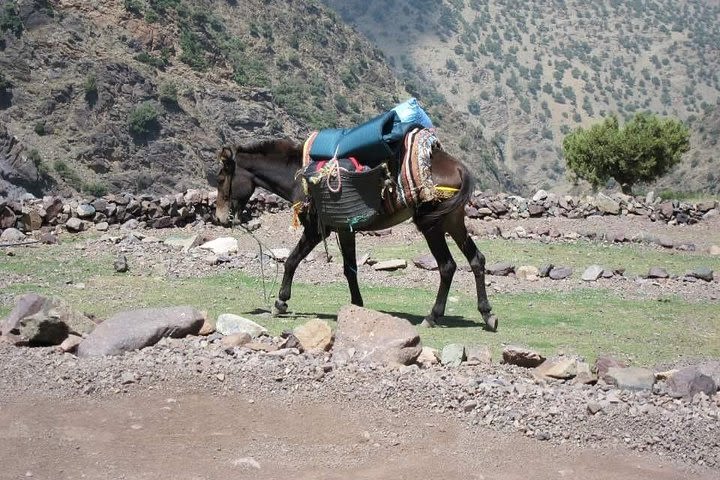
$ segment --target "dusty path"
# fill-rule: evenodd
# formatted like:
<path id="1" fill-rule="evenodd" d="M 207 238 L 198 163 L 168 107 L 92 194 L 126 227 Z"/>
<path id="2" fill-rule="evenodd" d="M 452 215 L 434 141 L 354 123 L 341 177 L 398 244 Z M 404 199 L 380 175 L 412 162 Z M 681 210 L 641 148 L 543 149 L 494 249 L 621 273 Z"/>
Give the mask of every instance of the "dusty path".
<path id="1" fill-rule="evenodd" d="M 67 399 L 18 398 L 0 406 L 0 479 L 40 478 L 45 479 L 165 479 L 185 480 L 242 478 L 347 479 L 425 478 L 508 479 L 716 479 L 710 471 L 691 472 L 655 456 L 600 449 L 577 449 L 544 443 L 524 437 L 471 428 L 445 416 L 414 412 L 396 413 L 360 402 L 340 405 L 315 405 L 289 396 L 273 399 L 249 393 L 216 395 L 147 390 L 138 393 L 97 398 L 78 397 Z"/>

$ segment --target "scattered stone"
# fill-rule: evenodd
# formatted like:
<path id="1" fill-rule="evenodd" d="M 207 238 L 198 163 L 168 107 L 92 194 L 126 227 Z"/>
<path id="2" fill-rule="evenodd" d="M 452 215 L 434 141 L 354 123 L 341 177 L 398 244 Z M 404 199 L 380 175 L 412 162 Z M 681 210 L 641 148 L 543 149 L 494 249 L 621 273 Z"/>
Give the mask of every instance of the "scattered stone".
<path id="1" fill-rule="evenodd" d="M 68 219 L 65 225 L 67 231 L 72 233 L 76 233 L 80 232 L 84 230 L 84 222 L 78 218 L 74 217 Z"/>
<path id="2" fill-rule="evenodd" d="M 60 343 L 59 348 L 60 351 L 66 353 L 71 353 L 75 351 L 80 343 L 82 342 L 83 338 L 80 336 L 72 334 L 69 334 L 67 338 Z"/>
<path id="3" fill-rule="evenodd" d="M 587 408 L 588 412 L 592 415 L 594 415 L 603 410 L 603 407 L 599 402 L 595 401 L 591 401 L 587 403 Z"/>
<path id="4" fill-rule="evenodd" d="M 486 273 L 490 275 L 501 276 L 507 276 L 515 271 L 515 267 L 511 264 L 506 262 L 501 262 L 503 263 L 498 263 L 492 264 L 486 267 Z"/>
<path id="5" fill-rule="evenodd" d="M 528 281 L 534 281 L 538 280 L 540 276 L 540 272 L 538 268 L 533 266 L 521 266 L 517 268 L 516 273 L 517 278 Z"/>
<path id="6" fill-rule="evenodd" d="M 57 235 L 50 233 L 42 233 L 39 238 L 40 243 L 48 245 L 54 245 L 59 244 L 59 239 Z"/>
<path id="7" fill-rule="evenodd" d="M 243 346 L 251 342 L 252 338 L 248 333 L 244 332 L 240 332 L 225 336 L 221 340 L 221 346 L 226 349 L 231 348 Z"/>
<path id="8" fill-rule="evenodd" d="M 231 313 L 220 314 L 215 324 L 216 331 L 224 335 L 229 335 L 242 332 L 247 333 L 253 338 L 254 338 L 267 333 L 267 329 L 251 320 Z"/>
<path id="9" fill-rule="evenodd" d="M 581 361 L 576 361 L 576 375 L 573 381 L 577 384 L 595 384 L 597 381 L 597 376 L 592 373 L 590 366 L 588 363 Z"/>
<path id="10" fill-rule="evenodd" d="M 162 308 L 151 308 L 120 312 L 98 325 L 78 347 L 78 356 L 85 357 L 116 355 L 154 345 L 163 337 L 179 338 L 190 334 L 194 335 L 198 333 L 205 320 L 204 315 L 193 308 L 188 306 Z"/>
<path id="11" fill-rule="evenodd" d="M 346 363 L 351 360 L 359 362 L 376 363 L 391 365 L 410 365 L 416 360 L 422 350 L 419 336 L 412 325 L 406 320 L 386 314 L 352 305 L 347 305 L 342 307 L 338 313 L 334 347 L 333 352 L 333 359 L 341 363 Z"/>
<path id="12" fill-rule="evenodd" d="M 115 271 L 119 273 L 124 273 L 128 271 L 128 264 L 126 255 L 120 254 L 116 259 L 113 264 Z"/>
<path id="13" fill-rule="evenodd" d="M 614 358 L 609 356 L 601 355 L 596 358 L 594 369 L 597 374 L 598 378 L 603 378 L 607 373 L 609 368 L 626 368 L 627 364 Z"/>
<path id="14" fill-rule="evenodd" d="M 568 278 L 572 275 L 573 271 L 571 267 L 561 266 L 557 266 L 550 269 L 548 276 L 553 280 L 560 280 Z"/>
<path id="15" fill-rule="evenodd" d="M 435 257 L 430 254 L 425 254 L 420 256 L 413 259 L 413 262 L 415 266 L 422 269 L 427 270 L 433 271 L 438 269 L 438 265 Z"/>
<path id="16" fill-rule="evenodd" d="M 440 359 L 441 364 L 448 367 L 456 367 L 460 366 L 462 362 L 466 359 L 465 350 L 464 346 L 460 344 L 449 344 L 442 348 Z"/>
<path id="17" fill-rule="evenodd" d="M 100 222 L 95 225 L 95 229 L 100 232 L 104 232 L 108 231 L 109 227 L 109 223 L 107 222 Z"/>
<path id="18" fill-rule="evenodd" d="M 646 277 L 652 279 L 665 279 L 669 278 L 669 274 L 668 273 L 664 268 L 660 267 L 651 267 Z"/>
<path id="19" fill-rule="evenodd" d="M 416 360 L 416 363 L 426 368 L 428 368 L 439 363 L 438 354 L 437 350 L 433 348 L 424 346 L 421 351 L 421 352 Z"/>
<path id="20" fill-rule="evenodd" d="M 307 352 L 321 352 L 329 350 L 332 345 L 333 339 L 332 330 L 328 323 L 320 319 L 313 319 L 297 327 L 293 330 L 293 334 L 301 344 L 303 350 Z"/>
<path id="21" fill-rule="evenodd" d="M 545 264 L 540 267 L 538 271 L 541 278 L 545 278 L 549 276 L 550 272 L 553 268 L 554 266 L 551 264 Z"/>
<path id="22" fill-rule="evenodd" d="M 533 368 L 538 366 L 545 361 L 545 357 L 538 353 L 538 352 L 517 346 L 506 346 L 503 351 L 503 362 L 505 363 L 527 368 Z"/>
<path id="23" fill-rule="evenodd" d="M 200 244 L 200 235 L 196 234 L 189 237 L 171 236 L 165 239 L 163 243 L 172 247 L 177 247 L 181 248 L 183 252 L 188 252 L 192 248 Z"/>
<path id="24" fill-rule="evenodd" d="M 238 250 L 238 243 L 236 239 L 232 237 L 222 237 L 217 239 L 207 242 L 199 246 L 199 248 L 209 250 L 218 255 L 226 255 L 232 253 L 236 253 Z"/>
<path id="25" fill-rule="evenodd" d="M 687 273 L 687 276 L 703 280 L 707 282 L 712 282 L 714 278 L 714 273 L 712 269 L 708 267 L 698 267 Z"/>
<path id="26" fill-rule="evenodd" d="M 588 282 L 592 282 L 597 280 L 602 274 L 604 270 L 602 266 L 596 265 L 591 265 L 586 269 L 582 275 L 582 280 Z"/>
<path id="27" fill-rule="evenodd" d="M 0 236 L 0 242 L 7 243 L 16 243 L 25 241 L 27 238 L 27 236 L 19 230 L 15 228 L 8 228 L 3 230 Z"/>
<path id="28" fill-rule="evenodd" d="M 76 209 L 76 214 L 82 219 L 88 219 L 94 216 L 96 212 L 95 208 L 91 205 L 87 204 L 80 204 Z"/>
<path id="29" fill-rule="evenodd" d="M 393 260 L 388 260 L 376 263 L 373 267 L 374 270 L 379 271 L 393 271 L 399 269 L 403 269 L 407 267 L 407 261 L 403 259 L 391 259 Z"/>
<path id="30" fill-rule="evenodd" d="M 716 256 L 720 255 L 720 246 L 716 245 L 711 245 L 711 247 L 709 249 L 709 254 L 715 256 Z"/>
<path id="31" fill-rule="evenodd" d="M 34 294 L 26 294 L 19 298 L 15 308 L 5 320 L 2 327 L 3 335 L 11 334 L 17 336 L 20 341 L 35 345 L 59 345 L 72 333 L 78 335 L 89 333 L 95 327 L 95 323 L 85 315 L 75 311 L 66 303 L 60 299 L 44 297 Z"/>
<path id="32" fill-rule="evenodd" d="M 652 371 L 644 368 L 636 367 L 619 368 L 615 367 L 610 367 L 602 378 L 607 383 L 616 386 L 621 389 L 638 391 L 639 390 L 651 390 L 655 382 L 655 376 Z"/>
<path id="33" fill-rule="evenodd" d="M 701 392 L 709 396 L 714 395 L 718 388 L 713 378 L 700 372 L 696 366 L 691 366 L 679 370 L 671 374 L 667 380 L 667 385 L 670 395 L 679 398 L 691 399 L 697 394 Z"/>
<path id="34" fill-rule="evenodd" d="M 556 358 L 548 359 L 535 368 L 536 373 L 544 377 L 547 377 L 566 380 L 575 377 L 577 373 L 577 368 L 576 359 L 560 357 Z"/>
<path id="35" fill-rule="evenodd" d="M 201 312 L 205 318 L 203 324 L 198 333 L 198 336 L 208 336 L 216 331 L 215 327 L 215 323 L 209 319 L 206 312 Z"/>
<path id="36" fill-rule="evenodd" d="M 466 353 L 467 361 L 468 365 L 488 365 L 492 363 L 492 354 L 488 346 L 482 345 L 474 345 L 466 348 Z"/>
<path id="37" fill-rule="evenodd" d="M 600 192 L 595 199 L 595 205 L 598 209 L 600 211 L 606 214 L 614 215 L 618 215 L 620 212 L 620 204 L 616 201 L 610 197 Z"/>
<path id="38" fill-rule="evenodd" d="M 286 261 L 290 254 L 290 250 L 287 248 L 278 248 L 274 249 L 271 249 L 269 253 L 273 259 L 279 262 L 283 262 Z"/>

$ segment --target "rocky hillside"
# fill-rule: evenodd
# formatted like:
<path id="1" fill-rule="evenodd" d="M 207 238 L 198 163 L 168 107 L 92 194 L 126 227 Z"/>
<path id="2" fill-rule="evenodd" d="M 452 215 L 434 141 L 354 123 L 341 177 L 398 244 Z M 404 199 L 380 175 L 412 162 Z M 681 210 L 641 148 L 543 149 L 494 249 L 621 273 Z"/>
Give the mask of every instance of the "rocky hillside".
<path id="1" fill-rule="evenodd" d="M 685 156 L 685 163 L 659 185 L 686 191 L 719 192 L 717 135 L 720 92 L 720 4 L 715 0 L 678 1 L 660 0 L 615 1 L 545 0 L 539 2 L 459 0 L 433 1 L 325 0 L 348 22 L 355 25 L 381 48 L 410 91 L 425 93 L 426 102 L 449 105 L 483 130 L 502 153 L 503 165 L 527 188 L 568 186 L 561 148 L 563 136 L 577 126 L 586 126 L 613 112 L 624 119 L 636 112 L 645 110 L 686 120 L 693 130 L 692 151 Z M 430 93 L 429 86 L 437 89 L 437 96 Z"/>
<path id="2" fill-rule="evenodd" d="M 214 2 L 199 0 L 130 0 L 105 2 L 21 0 L 0 2 L 0 28 L 2 32 L 0 66 L 0 195 L 18 196 L 27 191 L 34 194 L 83 192 L 97 195 L 106 192 L 166 193 L 205 186 L 214 173 L 214 155 L 220 145 L 285 135 L 301 140 L 313 129 L 335 126 L 351 126 L 377 115 L 408 96 L 383 59 L 382 53 L 335 16 L 334 12 L 309 0 L 288 2 L 262 0 Z M 500 187 L 501 177 L 480 130 L 476 130 L 471 140 L 460 147 L 452 134 L 444 142 L 459 153 L 474 152 L 468 159 L 484 185 Z M 468 130 L 463 122 L 447 107 L 434 110 L 448 132 Z"/>

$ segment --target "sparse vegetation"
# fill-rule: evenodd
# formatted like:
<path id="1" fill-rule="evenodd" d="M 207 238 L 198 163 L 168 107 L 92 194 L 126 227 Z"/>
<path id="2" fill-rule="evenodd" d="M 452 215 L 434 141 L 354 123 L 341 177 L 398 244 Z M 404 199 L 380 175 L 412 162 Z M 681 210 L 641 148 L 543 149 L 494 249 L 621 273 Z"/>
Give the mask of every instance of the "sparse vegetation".
<path id="1" fill-rule="evenodd" d="M 145 137 L 156 131 L 159 127 L 158 119 L 159 115 L 155 106 L 149 102 L 144 102 L 130 112 L 128 120 L 130 133 L 139 137 Z"/>
<path id="2" fill-rule="evenodd" d="M 13 34 L 17 37 L 20 37 L 24 29 L 22 21 L 18 13 L 18 7 L 16 1 L 9 1 L 4 3 L 0 9 L 0 32 L 8 32 Z"/>

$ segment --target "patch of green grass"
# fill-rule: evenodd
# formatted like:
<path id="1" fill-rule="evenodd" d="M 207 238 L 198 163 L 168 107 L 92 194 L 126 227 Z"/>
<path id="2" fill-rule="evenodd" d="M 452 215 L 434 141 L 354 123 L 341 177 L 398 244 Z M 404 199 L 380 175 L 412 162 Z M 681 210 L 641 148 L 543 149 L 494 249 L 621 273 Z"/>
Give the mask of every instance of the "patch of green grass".
<path id="1" fill-rule="evenodd" d="M 442 328 L 419 329 L 423 344 L 439 348 L 450 343 L 489 345 L 496 359 L 506 344 L 524 345 L 550 356 L 562 351 L 592 360 L 599 354 L 610 354 L 629 359 L 633 364 L 650 366 L 691 357 L 720 357 L 720 309 L 717 302 L 691 302 L 675 296 L 659 299 L 625 299 L 610 291 L 597 288 L 580 288 L 567 292 L 533 292 L 513 294 L 494 293 L 490 299 L 501 322 L 497 334 L 484 331 L 474 297 L 452 290 Z M 350 300 L 345 280 L 319 286 L 295 282 L 290 306 L 291 313 L 275 319 L 267 313 L 279 289 L 276 282 L 268 280 L 265 285 L 269 299 L 264 298 L 262 280 L 238 271 L 224 271 L 204 278 L 172 278 L 153 276 L 151 272 L 116 274 L 112 266 L 114 258 L 110 255 L 88 258 L 72 244 L 66 243 L 57 247 L 19 250 L 14 257 L 6 257 L 0 264 L 0 276 L 22 275 L 29 271 L 37 281 L 19 281 L 6 288 L 12 294 L 31 292 L 60 296 L 79 310 L 106 318 L 119 311 L 147 307 L 190 305 L 208 312 L 212 319 L 223 313 L 234 313 L 252 318 L 276 334 L 317 317 L 328 320 L 334 328 L 337 311 Z M 435 298 L 435 285 L 424 288 L 396 288 L 366 284 L 361 286 L 366 307 L 405 318 L 417 326 L 429 311 Z M 0 304 L 0 315 L 6 315 L 13 305 Z M 84 289 L 75 288 L 82 281 Z"/>
<path id="2" fill-rule="evenodd" d="M 597 264 L 610 269 L 625 268 L 627 276 L 645 275 L 651 267 L 663 267 L 671 274 L 682 275 L 696 267 L 705 266 L 720 271 L 720 258 L 700 253 L 664 250 L 641 244 L 614 244 L 584 241 L 573 243 L 544 243 L 532 240 L 477 239 L 475 244 L 486 257 L 487 263 L 510 262 L 517 267 L 523 265 L 533 265 L 539 268 L 544 264 L 571 266 L 578 278 L 589 265 Z M 419 255 L 429 253 L 429 249 L 421 238 L 408 245 L 393 245 L 385 246 L 381 249 L 373 249 L 373 258 L 384 260 L 395 258 L 404 258 L 410 260 Z M 458 265 L 466 264 L 464 257 L 453 242 L 449 240 L 451 251 Z"/>

